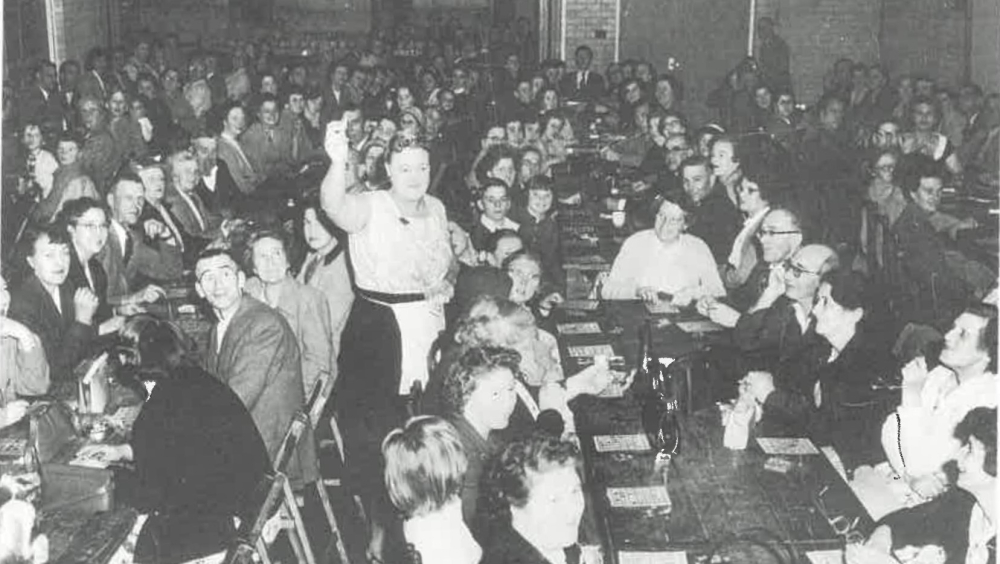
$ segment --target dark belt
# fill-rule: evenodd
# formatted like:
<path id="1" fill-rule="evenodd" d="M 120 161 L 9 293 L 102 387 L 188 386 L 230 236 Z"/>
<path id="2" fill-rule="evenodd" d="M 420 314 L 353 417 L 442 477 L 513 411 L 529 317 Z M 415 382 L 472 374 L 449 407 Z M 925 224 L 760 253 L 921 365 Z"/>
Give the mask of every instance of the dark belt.
<path id="1" fill-rule="evenodd" d="M 370 301 L 379 302 L 386 304 L 397 304 L 417 302 L 426 300 L 425 294 L 419 293 L 393 294 L 363 289 L 361 288 L 356 288 L 356 293 L 362 297 Z"/>

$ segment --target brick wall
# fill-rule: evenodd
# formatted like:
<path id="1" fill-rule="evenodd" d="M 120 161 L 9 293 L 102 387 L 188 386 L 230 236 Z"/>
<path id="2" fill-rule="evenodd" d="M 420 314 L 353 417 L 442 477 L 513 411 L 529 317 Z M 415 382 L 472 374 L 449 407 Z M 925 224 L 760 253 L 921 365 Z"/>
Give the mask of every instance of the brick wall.
<path id="1" fill-rule="evenodd" d="M 997 30 L 1000 26 L 1000 0 L 974 0 L 973 5 L 972 54 L 972 80 L 983 87 L 986 92 L 1000 92 L 1000 35 Z"/>
<path id="2" fill-rule="evenodd" d="M 823 77 L 839 58 L 846 57 L 855 61 L 871 64 L 879 62 L 879 29 L 880 23 L 879 2 L 870 0 L 759 0 L 759 17 L 770 16 L 778 23 L 777 32 L 788 42 L 791 52 L 791 67 L 794 89 L 799 100 L 808 103 L 815 102 L 822 93 Z"/>
<path id="3" fill-rule="evenodd" d="M 143 2 L 140 17 L 143 27 L 158 33 L 176 33 L 181 44 L 190 44 L 201 38 L 207 40 L 214 36 L 224 35 L 230 30 L 228 0 L 158 0 L 154 2 Z"/>
<path id="4" fill-rule="evenodd" d="M 965 27 L 964 10 L 949 7 L 957 3 L 946 0 L 884 0 L 885 15 L 882 36 L 881 52 L 883 61 L 894 75 L 913 73 L 927 74 L 947 84 L 958 85 L 964 78 Z M 977 4 L 996 0 L 969 0 Z M 992 34 L 996 37 L 996 26 Z"/>
<path id="5" fill-rule="evenodd" d="M 53 11 L 51 21 L 55 23 L 54 35 L 56 47 L 52 57 L 57 60 L 76 59 L 82 63 L 87 51 L 96 46 L 105 46 L 111 42 L 111 31 L 109 27 L 109 6 L 106 0 L 52 0 Z"/>
<path id="6" fill-rule="evenodd" d="M 563 0 L 564 26 L 561 57 L 569 62 L 568 70 L 573 71 L 573 53 L 578 46 L 586 44 L 593 49 L 594 55 L 592 69 L 602 71 L 611 62 L 615 60 L 618 37 L 617 21 L 619 4 L 619 0 Z"/>

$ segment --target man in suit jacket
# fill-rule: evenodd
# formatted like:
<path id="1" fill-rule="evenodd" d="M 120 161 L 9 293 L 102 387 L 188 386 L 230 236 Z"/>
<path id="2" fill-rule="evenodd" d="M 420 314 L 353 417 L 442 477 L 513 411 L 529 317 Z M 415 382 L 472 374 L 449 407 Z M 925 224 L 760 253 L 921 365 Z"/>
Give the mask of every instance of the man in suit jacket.
<path id="1" fill-rule="evenodd" d="M 113 304 L 141 303 L 155 300 L 164 292 L 156 286 L 144 284 L 148 281 L 170 281 L 179 279 L 183 275 L 182 254 L 179 245 L 170 245 L 166 239 L 169 235 L 169 228 L 155 220 L 150 220 L 138 226 L 143 204 L 144 189 L 140 179 L 132 174 L 124 174 L 116 181 L 107 197 L 111 218 L 107 243 L 101 253 L 101 261 L 108 278 L 108 302 Z"/>
<path id="2" fill-rule="evenodd" d="M 560 89 L 562 95 L 570 99 L 593 100 L 601 96 L 605 92 L 604 80 L 600 73 L 590 70 L 594 52 L 587 45 L 582 45 L 577 48 L 574 56 L 576 67 L 576 71 L 563 77 Z"/>
<path id="3" fill-rule="evenodd" d="M 768 284 L 758 300 L 736 323 L 733 336 L 736 345 L 756 360 L 755 368 L 773 371 L 782 363 L 802 352 L 804 348 L 816 341 L 810 317 L 816 293 L 823 275 L 839 266 L 838 257 L 834 250 L 824 245 L 807 245 L 798 250 L 783 266 L 772 271 Z"/>
<path id="4" fill-rule="evenodd" d="M 25 242 L 30 251 L 28 263 L 33 272 L 12 295 L 8 313 L 10 318 L 21 323 L 40 338 L 50 369 L 52 381 L 67 381 L 71 376 L 74 368 L 90 352 L 90 347 L 98 334 L 92 322 L 98 307 L 98 299 L 89 290 L 82 288 L 78 289 L 66 281 L 70 266 L 71 245 L 67 233 L 53 227 L 44 227 L 37 231 L 29 231 Z"/>
<path id="5" fill-rule="evenodd" d="M 261 97 L 257 121 L 249 127 L 239 140 L 253 168 L 266 178 L 273 178 L 283 176 L 291 171 L 296 162 L 295 156 L 293 155 L 292 130 L 278 125 L 281 117 L 277 98 L 268 94 Z"/>
<path id="6" fill-rule="evenodd" d="M 39 125 L 43 134 L 49 141 L 63 129 L 63 107 L 57 89 L 57 79 L 56 66 L 49 61 L 43 61 L 36 68 L 34 72 L 34 83 L 22 92 L 19 100 L 21 121 L 21 127 L 29 123 L 33 123 Z"/>
<path id="7" fill-rule="evenodd" d="M 300 352 L 293 332 L 281 314 L 268 306 L 244 294 L 245 275 L 236 262 L 226 251 L 216 249 L 207 251 L 200 256 L 195 267 L 197 293 L 209 302 L 218 320 L 210 335 L 210 342 L 204 358 L 205 368 L 231 388 L 244 402 L 260 432 L 272 461 L 295 414 L 305 407 Z M 298 487 L 318 479 L 318 469 L 312 435 L 308 433 L 302 437 L 287 474 L 294 485 Z"/>
<path id="8" fill-rule="evenodd" d="M 95 98 L 88 97 L 80 99 L 80 116 L 86 132 L 80 156 L 80 161 L 85 173 L 90 177 L 98 191 L 102 194 L 107 194 L 110 183 L 122 164 L 121 156 L 117 151 L 115 143 L 108 128 L 102 102 Z"/>
<path id="9" fill-rule="evenodd" d="M 221 160 L 218 155 L 218 139 L 206 133 L 199 133 L 192 140 L 198 167 L 198 179 L 195 190 L 210 213 L 224 217 L 230 217 L 235 206 L 237 197 L 240 193 L 225 161 Z"/>
<path id="10" fill-rule="evenodd" d="M 85 61 L 85 67 L 86 71 L 79 81 L 76 86 L 76 97 L 78 101 L 86 98 L 92 98 L 103 101 L 107 99 L 108 91 L 108 84 L 105 78 L 108 68 L 108 57 L 104 49 L 96 47 L 88 52 Z"/>
<path id="11" fill-rule="evenodd" d="M 221 235 L 222 218 L 207 207 L 197 189 L 201 180 L 198 173 L 198 162 L 188 151 L 181 151 L 171 156 L 169 160 L 170 172 L 172 181 L 170 190 L 167 195 L 171 208 L 170 208 L 181 228 L 188 235 L 200 239 L 211 240 Z"/>
<path id="12" fill-rule="evenodd" d="M 66 60 L 61 63 L 59 67 L 59 96 L 62 107 L 64 124 L 64 129 L 68 131 L 76 131 L 80 125 L 76 111 L 76 104 L 79 98 L 77 87 L 80 81 L 80 68 L 79 63 L 75 60 Z"/>
<path id="13" fill-rule="evenodd" d="M 324 96 L 323 107 L 321 113 L 321 122 L 326 123 L 332 120 L 335 116 L 340 114 L 343 107 L 351 103 L 348 87 L 349 69 L 348 65 L 342 61 L 334 65 L 330 74 L 330 87 Z"/>

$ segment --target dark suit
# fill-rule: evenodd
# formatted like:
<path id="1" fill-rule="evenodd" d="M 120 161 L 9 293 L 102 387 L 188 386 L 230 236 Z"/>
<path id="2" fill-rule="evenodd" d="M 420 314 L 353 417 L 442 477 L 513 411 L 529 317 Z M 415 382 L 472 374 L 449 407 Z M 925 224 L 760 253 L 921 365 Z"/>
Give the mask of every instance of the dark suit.
<path id="1" fill-rule="evenodd" d="M 491 537 L 490 541 L 484 549 L 482 564 L 553 564 L 547 559 L 508 523 L 500 526 Z M 567 564 L 580 564 L 580 549 L 577 544 L 564 549 Z"/>
<path id="2" fill-rule="evenodd" d="M 21 127 L 28 123 L 34 123 L 39 125 L 44 135 L 50 137 L 63 130 L 63 106 L 58 91 L 46 92 L 38 85 L 29 88 L 21 93 L 19 100 L 19 111 L 21 118 Z"/>
<path id="3" fill-rule="evenodd" d="M 702 239 L 709 247 L 717 264 L 721 264 L 726 262 L 735 240 L 741 229 L 743 222 L 739 211 L 729 198 L 724 188 L 716 185 L 709 194 L 700 203 L 696 204 L 690 202 L 687 232 Z"/>
<path id="4" fill-rule="evenodd" d="M 579 71 L 575 71 L 564 76 L 560 86 L 560 91 L 565 98 L 572 99 L 593 100 L 602 96 L 605 91 L 605 83 L 603 78 L 600 73 L 593 71 L 587 71 L 584 79 L 579 76 Z"/>
<path id="5" fill-rule="evenodd" d="M 85 174 L 91 178 L 98 192 L 104 195 L 108 193 L 111 181 L 122 164 L 121 156 L 117 151 L 117 146 L 113 137 L 107 128 L 103 128 L 96 131 L 88 132 L 80 152 L 79 161 L 82 165 Z"/>
<path id="6" fill-rule="evenodd" d="M 205 365 L 207 370 L 229 386 L 243 402 L 249 411 L 260 433 L 272 461 L 295 414 L 304 408 L 305 401 L 299 348 L 292 330 L 279 312 L 248 296 L 244 296 L 219 343 L 218 326 L 212 328 L 208 348 L 205 352 Z M 311 432 L 301 438 L 297 457 L 293 457 L 288 474 L 293 483 L 299 485 L 315 481 L 318 476 L 315 448 Z"/>
<path id="7" fill-rule="evenodd" d="M 107 275 L 100 261 L 99 255 L 90 258 L 88 262 L 91 275 L 91 279 L 87 278 L 78 254 L 71 248 L 71 259 L 69 272 L 66 283 L 70 285 L 75 289 L 88 288 L 98 297 L 100 304 L 94 319 L 95 324 L 99 324 L 113 316 L 113 309 L 108 302 L 107 296 L 108 280 Z"/>
<path id="8" fill-rule="evenodd" d="M 153 561 L 155 553 L 166 561 L 181 561 L 224 549 L 236 534 L 231 517 L 241 516 L 246 500 L 251 497 L 256 486 L 272 468 L 266 449 L 249 413 L 238 397 L 229 388 L 198 367 L 185 367 L 159 382 L 134 423 L 131 442 L 136 471 L 117 475 L 120 495 L 132 506 L 152 515 L 143 527 L 136 545 L 136 556 L 147 556 L 139 561 Z"/>
<path id="9" fill-rule="evenodd" d="M 800 353 L 804 348 L 817 341 L 817 337 L 811 326 L 803 331 L 797 319 L 792 301 L 787 296 L 781 296 L 768 308 L 742 315 L 735 326 L 733 334 L 734 343 L 751 358 L 750 366 L 754 369 L 773 371 L 780 363 Z"/>
<path id="10" fill-rule="evenodd" d="M 115 230 L 112 226 L 105 246 L 99 254 L 103 266 L 108 276 L 108 301 L 112 303 L 124 296 L 140 288 L 149 280 L 160 282 L 179 279 L 183 275 L 182 254 L 179 248 L 161 242 L 147 243 L 137 229 L 129 229 L 132 249 L 123 252 L 123 242 L 119 240 Z"/>
<path id="11" fill-rule="evenodd" d="M 290 170 L 295 161 L 293 155 L 292 130 L 281 127 L 267 128 L 260 121 L 249 127 L 240 138 L 240 143 L 254 170 L 266 178 L 279 175 Z"/>
<path id="12" fill-rule="evenodd" d="M 9 313 L 10 318 L 23 324 L 40 338 L 49 364 L 52 381 L 65 381 L 70 378 L 76 365 L 91 352 L 90 347 L 97 337 L 97 332 L 93 326 L 77 322 L 74 301 L 75 287 L 69 283 L 63 283 L 60 287 L 61 314 L 57 308 L 51 295 L 47 292 L 38 278 L 32 274 L 12 295 Z"/>
<path id="13" fill-rule="evenodd" d="M 92 98 L 103 102 L 107 97 L 107 82 L 103 78 L 98 76 L 96 72 L 92 70 L 83 74 L 80 78 L 76 86 L 77 100 L 84 98 Z"/>
<path id="14" fill-rule="evenodd" d="M 236 183 L 229 170 L 228 163 L 218 158 L 216 172 L 214 190 L 210 190 L 202 177 L 194 189 L 211 214 L 224 217 L 228 217 L 236 205 L 241 194 Z"/>
<path id="15" fill-rule="evenodd" d="M 228 90 L 225 78 L 219 73 L 214 73 L 206 78 L 211 94 L 211 101 L 213 106 L 217 107 L 225 104 L 228 99 Z"/>

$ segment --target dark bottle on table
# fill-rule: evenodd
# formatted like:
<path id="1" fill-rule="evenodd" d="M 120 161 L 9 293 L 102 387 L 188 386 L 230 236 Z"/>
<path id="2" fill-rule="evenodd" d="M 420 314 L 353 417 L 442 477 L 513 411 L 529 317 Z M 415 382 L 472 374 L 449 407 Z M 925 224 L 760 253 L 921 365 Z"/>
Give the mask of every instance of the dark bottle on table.
<path id="1" fill-rule="evenodd" d="M 639 342 L 637 358 L 637 371 L 633 382 L 632 391 L 640 405 L 642 426 L 652 446 L 659 451 L 659 456 L 671 456 L 680 452 L 680 429 L 677 415 L 679 406 L 674 386 L 666 367 L 661 364 L 652 352 L 652 334 L 651 323 L 648 319 L 639 329 Z"/>

